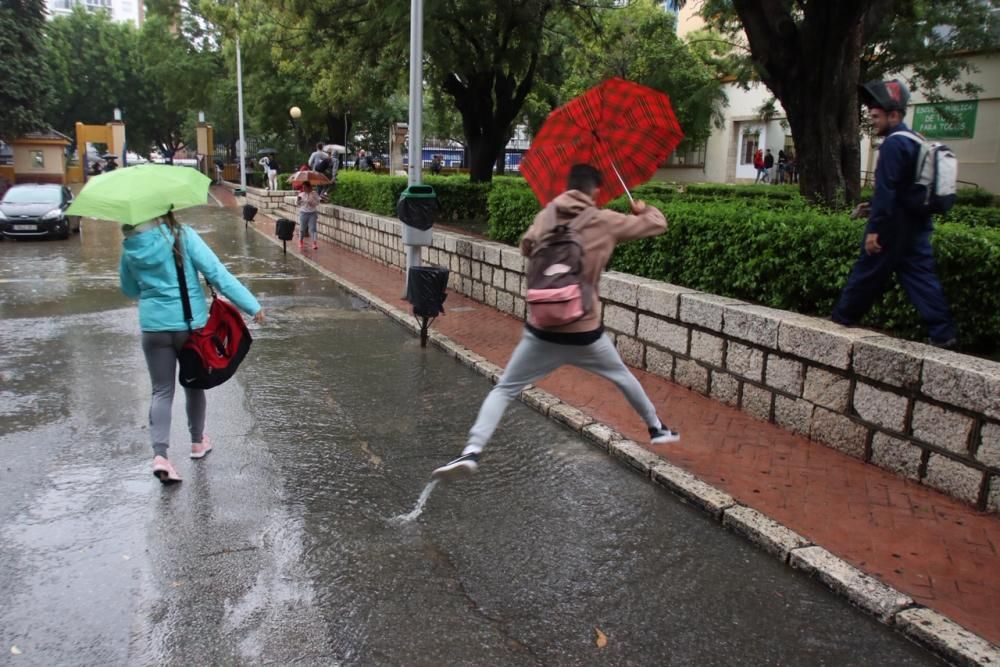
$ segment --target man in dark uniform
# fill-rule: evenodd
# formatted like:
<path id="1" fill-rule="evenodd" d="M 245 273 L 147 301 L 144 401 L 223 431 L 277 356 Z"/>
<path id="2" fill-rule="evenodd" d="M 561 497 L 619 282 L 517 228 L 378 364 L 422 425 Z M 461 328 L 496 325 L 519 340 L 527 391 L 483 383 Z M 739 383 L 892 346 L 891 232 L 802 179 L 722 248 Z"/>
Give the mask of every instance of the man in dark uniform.
<path id="1" fill-rule="evenodd" d="M 868 216 L 861 255 L 855 264 L 832 314 L 833 321 L 849 326 L 856 324 L 883 293 L 893 272 L 929 330 L 930 344 L 950 348 L 957 344 L 955 326 L 936 269 L 930 240 L 932 232 L 931 215 L 914 206 L 907 207 L 908 202 L 920 200 L 913 193 L 920 144 L 897 133 L 909 131 L 903 120 L 910 94 L 900 80 L 870 82 L 859 87 L 860 98 L 869 109 L 871 121 L 879 136 L 884 138 L 879 153 L 875 176 L 875 190 L 871 202 L 855 209 L 855 217 Z"/>

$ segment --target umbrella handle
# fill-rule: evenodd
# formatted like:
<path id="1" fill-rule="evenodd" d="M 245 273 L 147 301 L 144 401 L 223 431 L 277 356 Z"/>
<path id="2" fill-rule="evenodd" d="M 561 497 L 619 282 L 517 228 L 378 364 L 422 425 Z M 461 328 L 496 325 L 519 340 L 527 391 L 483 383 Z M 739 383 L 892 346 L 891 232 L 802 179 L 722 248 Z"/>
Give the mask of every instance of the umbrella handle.
<path id="1" fill-rule="evenodd" d="M 619 180 L 627 195 L 630 202 L 634 204 L 634 200 L 629 190 L 617 168 L 615 164 L 613 158 L 610 163 L 611 163 L 612 168 Z"/>

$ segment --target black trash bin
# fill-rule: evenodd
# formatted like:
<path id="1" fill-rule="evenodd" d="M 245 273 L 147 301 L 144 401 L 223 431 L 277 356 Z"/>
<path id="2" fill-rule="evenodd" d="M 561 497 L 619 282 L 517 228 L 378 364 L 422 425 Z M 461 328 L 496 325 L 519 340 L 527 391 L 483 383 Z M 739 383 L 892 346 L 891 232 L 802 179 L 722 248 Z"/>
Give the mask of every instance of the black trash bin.
<path id="1" fill-rule="evenodd" d="M 255 217 L 258 212 L 258 208 L 248 203 L 243 205 L 242 210 L 243 219 L 247 222 L 253 221 Z"/>
<path id="2" fill-rule="evenodd" d="M 412 304 L 414 314 L 418 317 L 433 318 L 444 312 L 443 304 L 447 296 L 446 292 L 449 275 L 449 271 L 446 267 L 434 266 L 410 267 L 408 274 L 406 299 Z"/>
<path id="3" fill-rule="evenodd" d="M 296 225 L 295 221 L 284 218 L 279 218 L 276 220 L 275 235 L 281 240 L 288 241 L 293 239 Z"/>
<path id="4" fill-rule="evenodd" d="M 437 196 L 433 188 L 428 185 L 409 185 L 401 194 L 397 204 L 397 216 L 403 223 L 422 231 L 430 229 L 438 210 Z"/>

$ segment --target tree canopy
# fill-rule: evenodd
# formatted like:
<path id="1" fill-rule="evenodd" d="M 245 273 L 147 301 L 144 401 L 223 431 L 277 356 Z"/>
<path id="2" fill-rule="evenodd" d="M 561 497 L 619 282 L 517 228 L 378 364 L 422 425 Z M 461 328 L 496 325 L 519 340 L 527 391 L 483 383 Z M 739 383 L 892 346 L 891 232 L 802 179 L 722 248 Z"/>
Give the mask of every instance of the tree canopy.
<path id="1" fill-rule="evenodd" d="M 11 140 L 22 133 L 42 129 L 45 121 L 43 110 L 46 103 L 45 92 L 47 85 L 48 71 L 46 65 L 40 56 L 43 50 L 43 31 L 45 19 L 45 3 L 41 0 L 0 0 L 0 52 L 3 56 L 0 60 L 0 80 L 3 84 L 0 88 L 0 139 Z"/>

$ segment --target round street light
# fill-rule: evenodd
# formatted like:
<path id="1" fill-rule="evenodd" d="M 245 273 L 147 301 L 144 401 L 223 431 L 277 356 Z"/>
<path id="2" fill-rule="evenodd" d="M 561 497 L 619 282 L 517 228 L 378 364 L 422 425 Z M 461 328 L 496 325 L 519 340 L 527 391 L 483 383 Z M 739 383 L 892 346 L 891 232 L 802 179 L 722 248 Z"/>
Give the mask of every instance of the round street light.
<path id="1" fill-rule="evenodd" d="M 289 111 L 291 118 L 296 120 L 300 118 L 302 114 L 302 112 L 300 108 L 296 106 L 292 106 Z"/>

